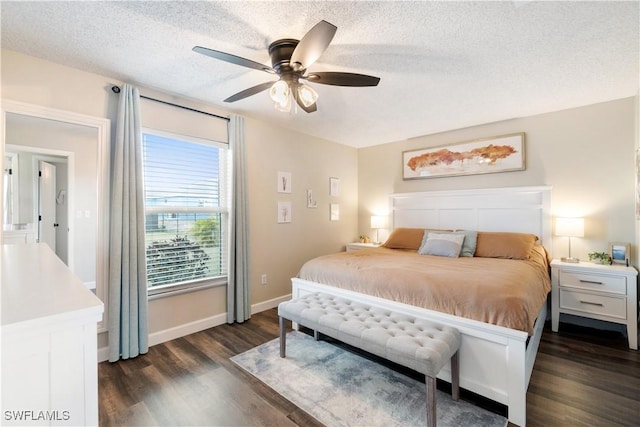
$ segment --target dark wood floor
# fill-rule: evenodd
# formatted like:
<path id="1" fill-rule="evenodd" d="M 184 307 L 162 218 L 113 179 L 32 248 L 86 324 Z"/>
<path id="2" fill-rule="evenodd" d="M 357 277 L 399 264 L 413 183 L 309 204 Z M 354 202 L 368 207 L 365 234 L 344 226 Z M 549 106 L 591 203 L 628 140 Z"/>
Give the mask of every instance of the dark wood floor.
<path id="1" fill-rule="evenodd" d="M 99 365 L 100 426 L 131 426 L 150 425 L 173 426 L 199 425 L 226 426 L 319 426 L 318 422 L 250 375 L 235 366 L 228 358 L 277 337 L 277 315 L 274 309 L 253 316 L 244 324 L 220 326 L 152 347 L 147 355 L 115 363 L 104 362 Z M 562 324 L 560 333 L 552 333 L 547 326 L 544 332 L 527 396 L 527 426 L 640 426 L 640 352 L 629 350 L 624 336 L 614 332 L 604 332 Z M 462 398 L 504 414 L 504 407 L 487 402 L 469 393 L 463 393 Z M 445 391 L 447 384 L 439 384 Z"/>

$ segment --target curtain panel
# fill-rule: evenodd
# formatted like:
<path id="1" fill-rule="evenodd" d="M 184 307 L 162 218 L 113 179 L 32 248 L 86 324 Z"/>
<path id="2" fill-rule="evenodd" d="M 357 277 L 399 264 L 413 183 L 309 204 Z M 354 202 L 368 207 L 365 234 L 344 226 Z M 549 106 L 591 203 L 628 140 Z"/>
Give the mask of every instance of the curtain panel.
<path id="1" fill-rule="evenodd" d="M 128 84 L 124 84 L 120 94 L 115 137 L 112 149 L 110 223 L 109 286 L 109 359 L 112 363 L 120 358 L 131 358 L 148 351 L 148 306 L 146 273 L 144 219 L 144 192 L 142 166 L 143 159 L 139 105 L 139 90 Z"/>
<path id="2" fill-rule="evenodd" d="M 250 299 L 249 256 L 249 226 L 247 185 L 246 178 L 246 160 L 244 126 L 244 118 L 232 114 L 229 124 L 229 141 L 233 162 L 233 174 L 232 179 L 230 229 L 230 253 L 229 276 L 227 291 L 227 323 L 242 322 L 249 319 L 251 314 Z"/>

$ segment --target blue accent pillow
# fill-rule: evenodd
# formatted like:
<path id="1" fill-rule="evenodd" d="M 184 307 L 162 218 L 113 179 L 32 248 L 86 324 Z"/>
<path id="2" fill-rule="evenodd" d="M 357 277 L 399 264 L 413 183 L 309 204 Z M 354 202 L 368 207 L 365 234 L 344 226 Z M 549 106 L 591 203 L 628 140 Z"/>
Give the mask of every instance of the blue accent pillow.
<path id="1" fill-rule="evenodd" d="M 457 234 L 464 234 L 465 237 L 461 250 L 459 257 L 473 257 L 475 253 L 477 244 L 477 236 L 478 232 L 470 230 L 457 230 L 452 233 Z"/>
<path id="2" fill-rule="evenodd" d="M 423 240 L 423 244 L 417 252 L 422 255 L 429 255 L 451 257 L 458 257 L 461 251 L 465 235 L 461 233 L 440 233 L 426 232 Z"/>

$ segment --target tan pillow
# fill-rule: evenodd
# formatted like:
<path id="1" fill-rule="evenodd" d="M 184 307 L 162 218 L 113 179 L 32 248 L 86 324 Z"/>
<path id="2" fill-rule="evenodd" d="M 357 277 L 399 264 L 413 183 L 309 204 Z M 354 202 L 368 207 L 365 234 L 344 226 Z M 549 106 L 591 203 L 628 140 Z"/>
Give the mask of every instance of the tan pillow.
<path id="1" fill-rule="evenodd" d="M 382 246 L 387 248 L 396 249 L 406 249 L 417 250 L 421 247 L 423 239 L 426 230 L 422 228 L 406 228 L 400 227 L 394 229 L 386 241 Z M 429 231 L 452 231 L 450 230 L 437 230 L 429 229 Z"/>
<path id="2" fill-rule="evenodd" d="M 475 257 L 501 258 L 518 259 L 522 260 L 529 259 L 531 251 L 538 237 L 532 234 L 507 232 L 478 232 Z"/>

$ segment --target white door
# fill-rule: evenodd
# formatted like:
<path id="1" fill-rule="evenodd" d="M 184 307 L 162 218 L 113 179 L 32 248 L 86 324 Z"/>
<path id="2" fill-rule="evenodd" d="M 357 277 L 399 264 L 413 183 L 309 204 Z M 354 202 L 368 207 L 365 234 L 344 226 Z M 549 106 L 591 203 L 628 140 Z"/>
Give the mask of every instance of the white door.
<path id="1" fill-rule="evenodd" d="M 40 160 L 39 165 L 38 196 L 38 211 L 39 219 L 38 234 L 39 242 L 43 242 L 48 244 L 55 253 L 56 249 L 56 234 L 55 227 L 57 227 L 56 220 L 56 167 L 49 163 Z"/>

